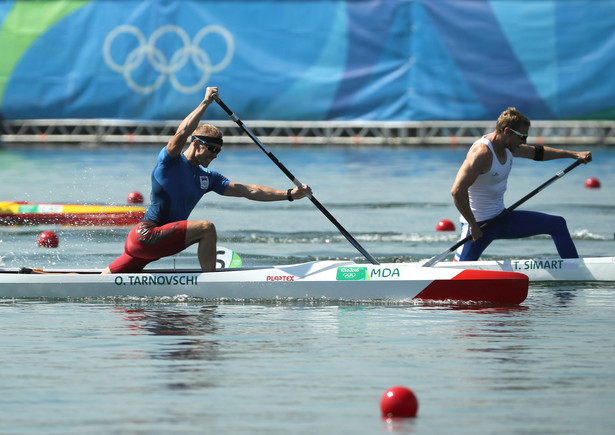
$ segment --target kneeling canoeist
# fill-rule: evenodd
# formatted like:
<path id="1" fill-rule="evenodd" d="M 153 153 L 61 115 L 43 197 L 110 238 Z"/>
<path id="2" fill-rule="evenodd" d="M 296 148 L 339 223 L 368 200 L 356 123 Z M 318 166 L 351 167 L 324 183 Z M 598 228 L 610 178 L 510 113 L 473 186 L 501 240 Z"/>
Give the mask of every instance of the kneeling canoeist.
<path id="1" fill-rule="evenodd" d="M 478 259 L 482 253 L 493 240 L 523 238 L 541 234 L 549 234 L 553 239 L 557 250 L 561 258 L 578 258 L 577 251 L 570 235 L 564 218 L 537 212 L 513 210 L 506 216 L 489 226 L 483 231 L 480 226 L 505 210 L 503 198 L 512 164 L 513 157 L 521 157 L 538 161 L 565 158 L 573 158 L 585 164 L 593 159 L 589 151 L 578 152 L 540 146 L 530 146 L 526 144 L 531 121 L 514 108 L 508 108 L 498 118 L 494 132 L 484 136 L 473 144 L 459 170 L 451 190 L 454 204 L 461 214 L 462 239 L 471 234 L 472 240 L 459 247 L 455 255 L 455 261 L 473 261 Z"/>
<path id="2" fill-rule="evenodd" d="M 223 144 L 222 132 L 215 126 L 208 124 L 198 125 L 207 108 L 218 95 L 218 87 L 208 87 L 203 100 L 194 111 L 183 120 L 174 136 L 160 152 L 151 177 L 152 187 L 151 203 L 142 221 L 130 231 L 125 244 L 125 252 L 110 264 L 102 273 L 139 272 L 150 262 L 179 253 L 191 245 L 198 243 L 198 259 L 203 272 L 215 271 L 217 234 L 214 224 L 208 221 L 197 221 L 187 220 L 191 212 L 204 194 L 210 191 L 226 196 L 241 197 L 257 201 L 275 201 L 300 199 L 311 194 L 311 188 L 305 185 L 291 189 L 279 190 L 259 185 L 251 185 L 230 181 L 221 174 L 207 168 L 221 151 Z M 182 154 L 184 146 L 192 134 L 191 142 Z"/>

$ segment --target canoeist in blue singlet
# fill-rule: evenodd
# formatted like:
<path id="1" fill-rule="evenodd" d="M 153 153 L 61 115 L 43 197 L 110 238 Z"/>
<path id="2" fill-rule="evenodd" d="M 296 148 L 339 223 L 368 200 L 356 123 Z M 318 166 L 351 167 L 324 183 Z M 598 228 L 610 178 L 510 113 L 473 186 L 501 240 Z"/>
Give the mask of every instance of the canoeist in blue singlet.
<path id="1" fill-rule="evenodd" d="M 456 252 L 455 261 L 476 261 L 493 240 L 523 238 L 546 233 L 552 237 L 560 258 L 577 258 L 578 254 L 569 232 L 564 218 L 537 212 L 514 210 L 489 226 L 483 231 L 480 226 L 504 211 L 504 195 L 513 161 L 513 157 L 521 157 L 538 161 L 565 158 L 574 158 L 586 164 L 592 160 L 591 151 L 578 152 L 540 146 L 530 146 L 526 144 L 531 121 L 514 108 L 507 108 L 497 120 L 495 131 L 486 135 L 473 144 L 458 172 L 451 191 L 454 203 L 461 214 L 462 238 L 472 235 L 472 241 L 464 244 Z"/>
<path id="2" fill-rule="evenodd" d="M 257 201 L 274 201 L 299 199 L 311 194 L 311 188 L 307 185 L 284 190 L 279 190 L 259 185 L 251 185 L 230 181 L 221 174 L 207 168 L 222 150 L 223 143 L 222 132 L 215 126 L 208 124 L 198 125 L 207 108 L 218 95 L 218 87 L 207 87 L 203 101 L 182 122 L 174 136 L 160 152 L 151 177 L 152 187 L 151 203 L 143 219 L 130 231 L 125 244 L 125 251 L 105 269 L 103 273 L 139 272 L 150 262 L 181 252 L 192 244 L 198 243 L 198 259 L 203 272 L 215 271 L 217 234 L 214 224 L 208 221 L 196 221 L 188 220 L 189 215 L 203 195 L 211 191 L 226 196 L 242 197 Z M 191 142 L 183 153 L 183 148 L 191 136 Z"/>

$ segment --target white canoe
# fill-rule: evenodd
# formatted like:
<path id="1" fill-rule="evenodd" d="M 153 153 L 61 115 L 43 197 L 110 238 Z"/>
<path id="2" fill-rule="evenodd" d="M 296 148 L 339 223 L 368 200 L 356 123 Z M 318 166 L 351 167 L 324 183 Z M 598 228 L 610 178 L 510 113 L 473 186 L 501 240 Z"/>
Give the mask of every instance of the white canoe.
<path id="1" fill-rule="evenodd" d="M 518 304 L 526 300 L 528 289 L 528 278 L 521 273 L 462 270 L 443 268 L 427 268 L 411 263 L 394 263 L 377 265 L 359 264 L 349 261 L 315 261 L 299 264 L 267 267 L 226 269 L 210 273 L 202 273 L 194 271 L 171 271 L 153 270 L 142 273 L 101 275 L 95 270 L 45 270 L 43 274 L 25 274 L 9 269 L 0 270 L 0 297 L 28 297 L 73 298 L 119 296 L 141 296 L 150 297 L 184 295 L 208 299 L 239 299 L 243 300 L 302 299 L 311 298 L 335 300 L 383 300 L 404 301 L 415 300 L 481 302 L 511 304 Z"/>
<path id="2" fill-rule="evenodd" d="M 594 257 L 590 258 L 568 259 L 519 259 L 487 261 L 453 262 L 438 262 L 434 267 L 440 269 L 472 269 L 490 271 L 499 271 L 518 272 L 527 275 L 531 282 L 550 281 L 615 281 L 615 257 Z"/>

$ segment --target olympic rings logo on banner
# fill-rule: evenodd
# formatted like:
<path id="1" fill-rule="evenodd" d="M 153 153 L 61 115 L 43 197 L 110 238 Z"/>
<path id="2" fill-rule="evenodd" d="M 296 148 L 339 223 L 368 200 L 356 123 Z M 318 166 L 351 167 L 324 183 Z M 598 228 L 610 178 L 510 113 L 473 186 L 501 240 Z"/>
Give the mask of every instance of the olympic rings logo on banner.
<path id="1" fill-rule="evenodd" d="M 173 25 L 163 26 L 154 31 L 148 41 L 138 28 L 130 25 L 120 25 L 111 31 L 104 40 L 103 55 L 106 64 L 114 71 L 122 74 L 128 86 L 135 91 L 144 94 L 149 94 L 159 89 L 168 77 L 173 88 L 184 94 L 191 94 L 202 90 L 212 74 L 220 71 L 227 67 L 234 55 L 234 39 L 228 30 L 221 26 L 213 25 L 202 28 L 191 41 L 187 34 L 181 27 Z M 208 34 L 218 34 L 223 38 L 226 44 L 226 55 L 216 64 L 212 64 L 212 60 L 205 50 L 200 47 L 200 43 Z M 115 61 L 111 54 L 114 41 L 122 34 L 134 35 L 139 45 L 128 53 L 122 65 Z M 178 35 L 184 46 L 176 51 L 168 59 L 163 51 L 156 47 L 158 40 L 166 34 Z M 200 78 L 198 82 L 192 85 L 185 85 L 180 82 L 176 75 L 190 60 L 201 72 Z M 159 75 L 153 83 L 148 85 L 138 84 L 133 77 L 133 72 L 143 65 L 146 60 Z"/>

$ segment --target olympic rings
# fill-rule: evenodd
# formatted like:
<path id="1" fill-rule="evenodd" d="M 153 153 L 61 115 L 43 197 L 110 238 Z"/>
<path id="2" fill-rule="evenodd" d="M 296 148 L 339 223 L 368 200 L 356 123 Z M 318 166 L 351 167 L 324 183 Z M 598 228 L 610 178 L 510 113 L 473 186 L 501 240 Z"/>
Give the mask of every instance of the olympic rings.
<path id="1" fill-rule="evenodd" d="M 183 94 L 190 94 L 200 91 L 208 81 L 212 73 L 218 72 L 226 68 L 232 59 L 234 52 L 234 40 L 231 34 L 226 28 L 215 25 L 206 26 L 199 31 L 191 41 L 188 35 L 181 27 L 173 25 L 166 25 L 154 30 L 148 41 L 138 28 L 130 25 L 120 25 L 113 29 L 105 39 L 103 47 L 103 57 L 110 69 L 123 75 L 128 86 L 135 91 L 144 94 L 149 94 L 159 89 L 168 77 L 172 87 Z M 226 46 L 225 56 L 217 64 L 213 64 L 207 52 L 200 47 L 202 41 L 208 34 L 218 34 L 224 39 Z M 112 47 L 117 37 L 126 34 L 136 39 L 137 46 L 127 54 L 123 63 L 119 63 L 114 60 L 112 54 Z M 137 83 L 133 77 L 133 72 L 146 61 L 159 75 L 153 83 L 146 85 Z M 190 61 L 202 72 L 197 83 L 190 85 L 181 84 L 176 74 Z M 167 34 L 177 35 L 183 46 L 172 54 L 169 59 L 163 51 L 155 46 L 160 38 Z"/>

